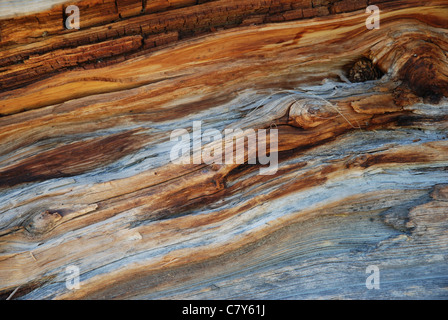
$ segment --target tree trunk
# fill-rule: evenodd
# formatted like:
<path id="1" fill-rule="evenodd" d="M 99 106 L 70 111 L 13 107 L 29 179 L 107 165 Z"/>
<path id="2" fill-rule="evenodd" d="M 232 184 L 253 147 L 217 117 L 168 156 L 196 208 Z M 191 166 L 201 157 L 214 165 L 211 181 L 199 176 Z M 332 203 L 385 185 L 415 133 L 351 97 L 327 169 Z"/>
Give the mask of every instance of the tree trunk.
<path id="1" fill-rule="evenodd" d="M 11 299 L 335 299 L 447 298 L 448 266 L 448 6 L 446 1 L 226 0 L 115 0 L 67 1 L 45 0 L 0 4 L 0 296 Z M 200 133 L 213 128 L 225 138 L 225 129 L 239 129 L 235 139 L 208 141 L 203 134 L 200 148 L 193 139 L 201 124 Z M 64 9 L 74 3 L 80 10 L 80 29 L 66 29 L 65 21 L 72 18 Z M 367 5 L 379 6 L 380 28 L 368 28 Z M 187 151 L 180 164 L 173 160 L 173 149 L 188 146 Z M 369 287 L 370 270 L 379 270 L 379 289 Z M 189 131 L 191 140 L 183 146 L 173 136 Z M 229 148 L 244 161 L 223 161 Z M 79 270 L 79 285 L 77 289 L 71 276 Z M 215 161 L 205 161 L 212 148 Z M 256 143 L 247 135 L 253 131 Z"/>

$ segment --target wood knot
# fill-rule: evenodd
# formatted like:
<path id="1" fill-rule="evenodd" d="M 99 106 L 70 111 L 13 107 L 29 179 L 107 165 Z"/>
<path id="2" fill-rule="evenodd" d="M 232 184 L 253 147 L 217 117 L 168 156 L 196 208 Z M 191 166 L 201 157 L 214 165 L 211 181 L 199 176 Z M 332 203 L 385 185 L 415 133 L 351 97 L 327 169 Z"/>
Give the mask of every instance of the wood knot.
<path id="1" fill-rule="evenodd" d="M 302 99 L 295 102 L 291 105 L 289 113 L 289 124 L 306 129 L 314 128 L 325 122 L 338 116 L 338 113 L 335 107 L 329 102 L 325 100 L 306 99 Z"/>
<path id="2" fill-rule="evenodd" d="M 349 71 L 348 77 L 351 82 L 363 82 L 371 80 L 376 80 L 382 77 L 383 73 L 372 63 L 372 61 L 366 58 L 361 58 L 360 60 L 356 61 Z"/>
<path id="3" fill-rule="evenodd" d="M 448 59 L 443 50 L 437 45 L 429 41 L 423 40 L 417 40 L 409 43 L 405 46 L 405 51 L 412 53 L 407 55 L 407 59 L 403 64 L 403 66 L 399 69 L 398 74 L 399 79 L 404 81 L 409 85 L 410 89 L 420 97 L 427 99 L 432 103 L 438 103 L 443 96 L 448 96 Z"/>
<path id="4" fill-rule="evenodd" d="M 57 212 L 51 212 L 48 210 L 44 212 L 33 217 L 32 221 L 27 225 L 25 229 L 29 232 L 33 234 L 40 235 L 50 231 L 55 227 L 57 223 L 63 217 Z"/>

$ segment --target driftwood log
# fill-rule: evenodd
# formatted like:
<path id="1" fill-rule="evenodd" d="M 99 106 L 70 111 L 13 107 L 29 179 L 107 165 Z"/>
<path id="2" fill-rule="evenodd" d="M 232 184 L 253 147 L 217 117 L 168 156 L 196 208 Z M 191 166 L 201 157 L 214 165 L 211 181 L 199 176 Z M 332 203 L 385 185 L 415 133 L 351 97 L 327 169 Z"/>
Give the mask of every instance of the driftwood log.
<path id="1" fill-rule="evenodd" d="M 448 25 L 448 1 L 262 0 L 159 0 L 23 1 L 0 1 L 0 295 L 5 299 L 393 299 L 448 298 Z M 171 158 L 173 130 L 192 130 L 194 122 L 202 121 L 202 129 L 267 129 L 266 144 L 277 131 L 278 145 L 268 144 L 268 154 L 278 156 L 278 170 L 260 175 L 266 164 L 250 162 L 255 155 L 246 142 L 244 163 L 174 163 Z M 80 29 L 66 29 L 67 5 L 77 5 L 80 13 Z M 380 8 L 380 28 L 366 28 L 369 4 Z M 369 266 L 379 267 L 379 290 L 366 287 Z M 68 267 L 79 269 L 79 288 L 67 287 Z M 203 141 L 202 150 L 214 143 Z"/>

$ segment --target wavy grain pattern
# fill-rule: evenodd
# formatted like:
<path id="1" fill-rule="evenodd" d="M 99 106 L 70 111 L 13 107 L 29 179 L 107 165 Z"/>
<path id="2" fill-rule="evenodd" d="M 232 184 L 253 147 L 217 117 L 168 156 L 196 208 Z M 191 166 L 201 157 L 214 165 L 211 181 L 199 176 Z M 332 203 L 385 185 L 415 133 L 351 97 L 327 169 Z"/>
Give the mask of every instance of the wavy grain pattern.
<path id="1" fill-rule="evenodd" d="M 61 15 L 68 2 L 46 1 L 35 7 L 38 13 L 24 14 L 11 7 L 0 18 L 0 295 L 16 299 L 231 299 L 446 298 L 448 278 L 448 108 L 448 7 L 445 1 L 294 1 L 290 0 L 142 1 L 82 1 L 77 2 L 82 13 L 80 30 L 64 30 Z M 279 166 L 274 175 L 258 175 L 261 164 L 250 164 L 247 156 L 244 164 L 175 164 L 170 161 L 171 131 L 181 128 L 192 130 L 193 121 L 200 121 L 205 129 L 268 129 L 266 141 L 272 137 L 272 128 L 278 129 L 278 146 L 266 151 L 278 154 Z M 381 29 L 367 30 L 365 6 L 376 3 L 381 9 Z M 371 264 L 381 268 L 381 290 L 366 290 L 366 269 Z M 80 290 L 66 288 L 66 266 L 77 265 L 82 273 Z M 351 83 L 349 79 L 367 79 L 373 74 L 373 80 Z"/>

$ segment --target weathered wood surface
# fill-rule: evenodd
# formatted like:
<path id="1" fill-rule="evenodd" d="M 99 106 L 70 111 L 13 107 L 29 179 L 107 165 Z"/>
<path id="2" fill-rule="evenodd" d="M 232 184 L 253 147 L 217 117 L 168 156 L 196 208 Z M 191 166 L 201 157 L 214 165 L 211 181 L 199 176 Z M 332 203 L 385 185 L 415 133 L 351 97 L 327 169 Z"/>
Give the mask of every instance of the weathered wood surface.
<path id="1" fill-rule="evenodd" d="M 13 299 L 169 299 L 178 298 L 223 299 L 339 299 L 448 298 L 448 32 L 448 6 L 446 1 L 263 1 L 259 0 L 175 1 L 103 1 L 77 1 L 81 12 L 81 30 L 64 30 L 61 12 L 68 2 L 41 1 L 37 13 L 25 15 L 4 1 L 0 27 L 0 294 Z M 191 129 L 194 121 L 203 121 L 202 130 L 277 128 L 279 159 L 278 171 L 273 175 L 259 175 L 260 164 L 180 165 L 170 162 L 170 132 L 180 128 Z M 376 3 L 382 11 L 380 29 L 367 30 L 365 6 Z M 79 266 L 82 282 L 79 290 L 66 289 L 66 266 Z M 380 267 L 381 289 L 369 290 L 365 286 L 368 265 Z M 349 83 L 375 73 L 380 79 Z"/>

